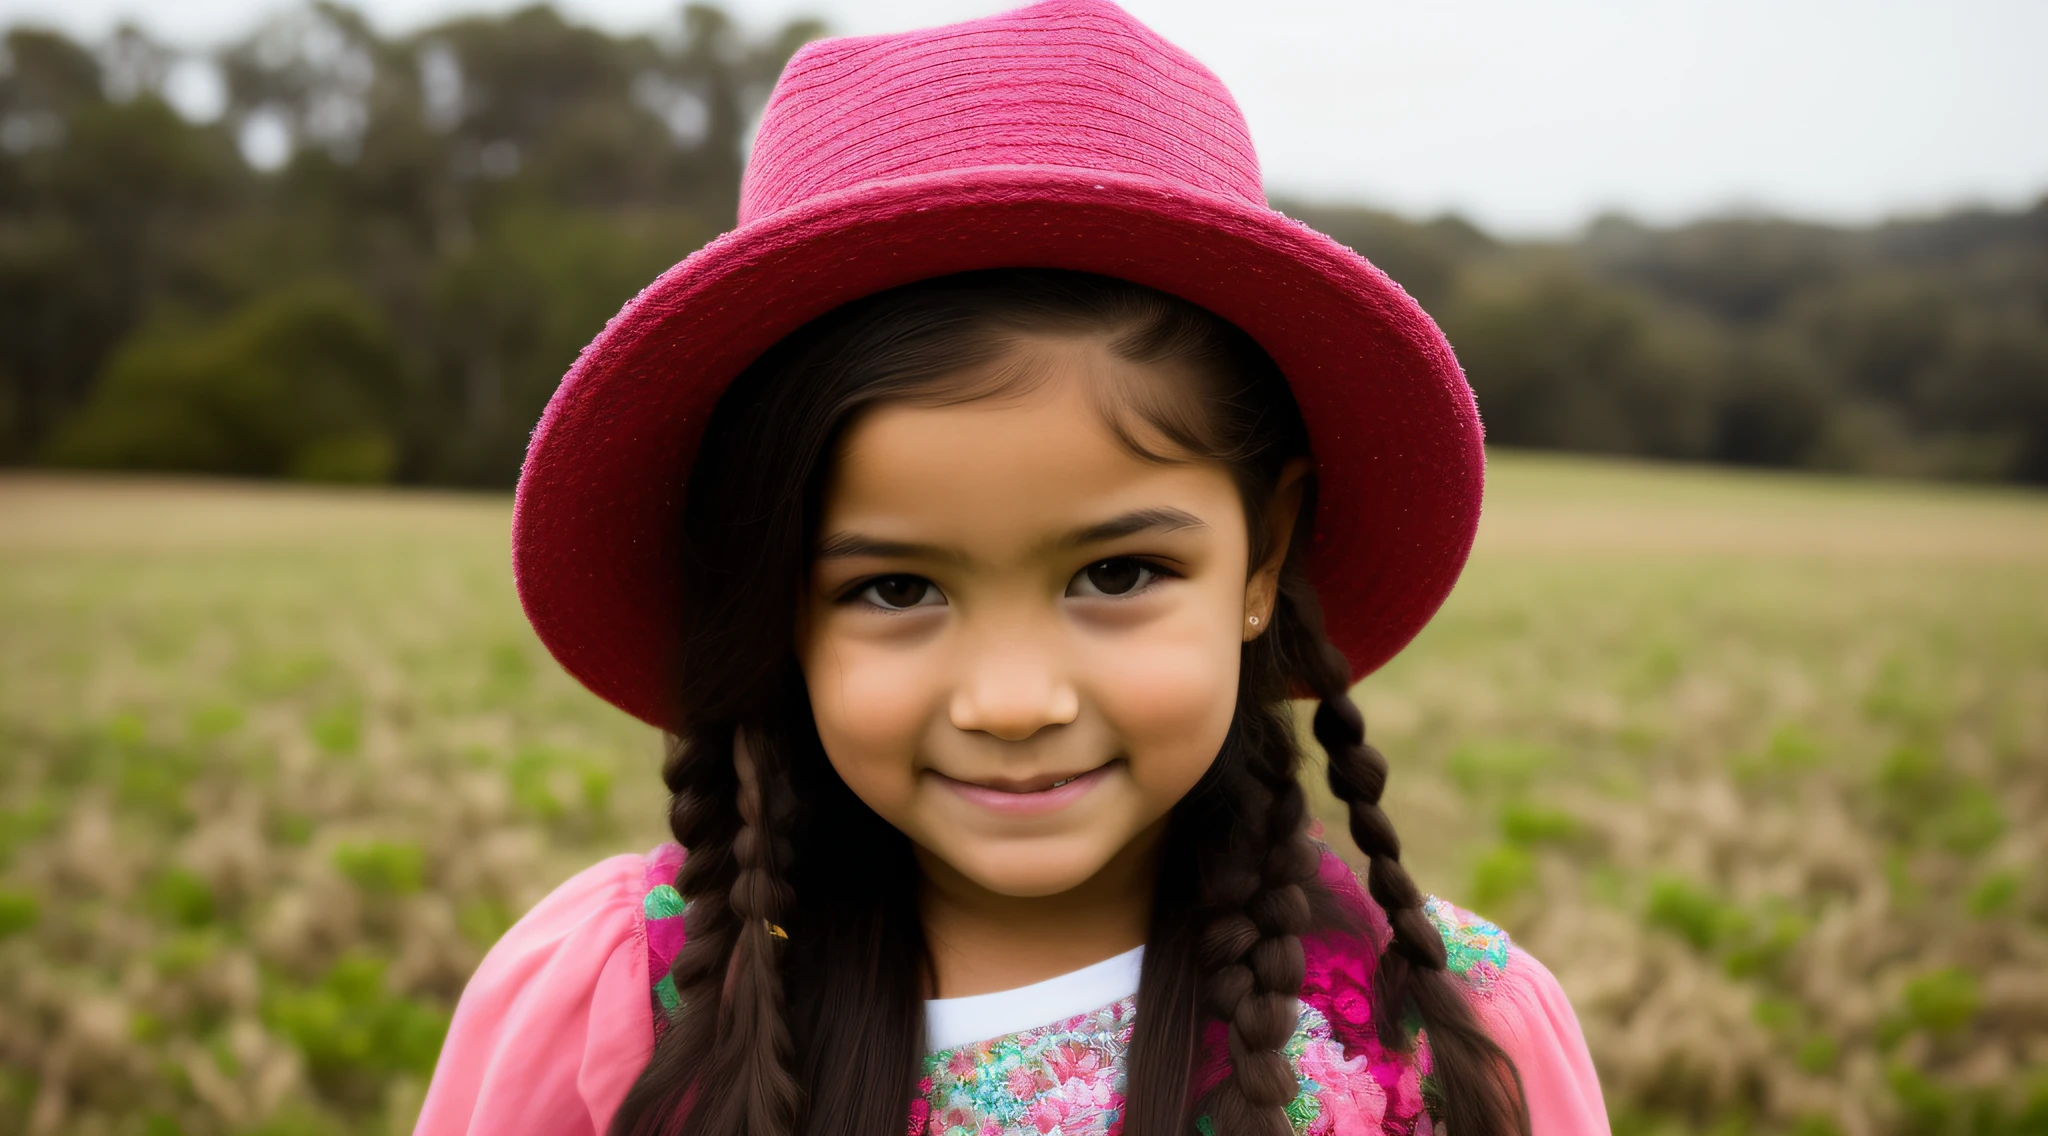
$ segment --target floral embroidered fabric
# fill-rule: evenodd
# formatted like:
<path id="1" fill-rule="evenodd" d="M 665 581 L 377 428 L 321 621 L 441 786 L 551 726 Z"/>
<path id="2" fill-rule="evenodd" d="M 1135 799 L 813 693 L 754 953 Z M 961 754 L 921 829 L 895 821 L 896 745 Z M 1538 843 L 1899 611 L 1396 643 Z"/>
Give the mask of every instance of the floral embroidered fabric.
<path id="1" fill-rule="evenodd" d="M 911 1133 L 936 1136 L 1109 1136 L 1120 1131 L 1124 1107 L 1124 1062 L 1135 1024 L 1135 1002 L 1128 997 L 1091 1013 L 1029 1031 L 929 1055 L 911 1118 Z M 1348 1056 L 1322 1012 L 1304 1004 L 1297 1029 L 1283 1051 L 1296 1071 L 1299 1093 L 1287 1110 L 1296 1132 L 1310 1136 L 1361 1136 L 1415 1132 L 1423 1109 L 1422 1071 L 1416 1057 L 1375 1063 L 1366 1055 Z M 1197 1127 L 1213 1132 L 1205 1117 Z"/>
<path id="2" fill-rule="evenodd" d="M 1446 943 L 1447 969 L 1465 980 L 1475 991 L 1482 993 L 1492 987 L 1503 975 L 1509 963 L 1510 939 L 1497 926 L 1434 896 L 1425 897 L 1424 911 Z"/>
<path id="3" fill-rule="evenodd" d="M 909 1136 L 1113 1136 L 1122 1129 L 1126 1059 L 1136 1019 L 1135 999 L 1127 997 L 1093 1011 L 1039 1027 L 930 1054 L 909 1115 Z M 1342 862 L 1326 852 L 1323 881 L 1365 916 L 1364 938 L 1329 934 L 1306 940 L 1307 965 L 1298 1027 L 1284 1049 L 1300 1089 L 1288 1110 L 1293 1129 L 1302 1136 L 1431 1136 L 1435 1132 L 1426 1102 L 1432 1094 L 1427 1036 L 1418 1032 L 1407 1047 L 1389 1048 L 1379 1041 L 1369 996 L 1376 946 L 1386 935 L 1385 922 Z M 667 971 L 682 943 L 683 902 L 671 883 L 682 856 L 671 844 L 650 858 L 643 909 L 646 918 L 657 1035 L 676 1009 L 676 993 Z M 1498 927 L 1432 896 L 1424 910 L 1446 943 L 1449 969 L 1482 994 L 1504 976 L 1512 958 L 1510 940 Z M 1217 1056 L 1227 1051 L 1220 1024 L 1211 1022 L 1204 1047 L 1211 1058 L 1197 1079 L 1197 1091 L 1207 1092 L 1225 1072 Z M 1197 1126 L 1214 1135 L 1205 1117 Z"/>
<path id="4" fill-rule="evenodd" d="M 654 850 L 647 858 L 642 909 L 646 927 L 649 969 L 654 1004 L 653 1023 L 657 1039 L 664 1033 L 681 1001 L 670 970 L 684 940 L 684 900 L 673 884 L 683 859 L 683 851 L 677 844 L 667 843 Z"/>

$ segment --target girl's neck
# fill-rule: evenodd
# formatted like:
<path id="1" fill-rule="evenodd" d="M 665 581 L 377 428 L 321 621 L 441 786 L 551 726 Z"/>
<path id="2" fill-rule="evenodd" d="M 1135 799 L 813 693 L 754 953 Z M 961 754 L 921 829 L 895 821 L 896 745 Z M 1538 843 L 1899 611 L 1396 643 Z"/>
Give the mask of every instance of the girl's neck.
<path id="1" fill-rule="evenodd" d="M 921 914 L 937 982 L 931 997 L 953 998 L 1011 989 L 1061 975 L 1143 945 L 1148 934 L 1164 820 L 1137 838 L 1086 883 L 1065 893 L 1041 897 L 1005 896 L 981 887 L 921 848 L 916 850 L 922 871 Z"/>

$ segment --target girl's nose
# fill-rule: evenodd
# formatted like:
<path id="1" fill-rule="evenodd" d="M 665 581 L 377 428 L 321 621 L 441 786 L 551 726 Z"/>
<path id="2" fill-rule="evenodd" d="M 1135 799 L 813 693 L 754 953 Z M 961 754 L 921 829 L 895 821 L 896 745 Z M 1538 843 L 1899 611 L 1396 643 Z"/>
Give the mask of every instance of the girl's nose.
<path id="1" fill-rule="evenodd" d="M 986 733 L 1009 742 L 1027 739 L 1045 727 L 1073 723 L 1079 714 L 1078 693 L 1045 658 L 1018 651 L 997 651 L 991 656 L 972 661 L 964 668 L 950 704 L 950 721 L 956 729 Z"/>

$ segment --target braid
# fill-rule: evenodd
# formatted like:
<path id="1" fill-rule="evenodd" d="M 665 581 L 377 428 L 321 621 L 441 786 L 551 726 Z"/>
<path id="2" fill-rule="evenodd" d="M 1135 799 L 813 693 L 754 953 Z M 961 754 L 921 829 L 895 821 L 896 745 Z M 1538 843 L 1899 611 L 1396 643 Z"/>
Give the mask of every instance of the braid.
<path id="1" fill-rule="evenodd" d="M 1231 1071 L 1205 1105 L 1220 1132 L 1283 1136 L 1292 1130 L 1286 1107 L 1299 1093 L 1296 1077 L 1282 1050 L 1297 1027 L 1305 958 L 1301 935 L 1311 927 L 1313 916 L 1308 889 L 1316 872 L 1317 854 L 1306 835 L 1307 804 L 1297 776 L 1298 753 L 1287 734 L 1286 723 L 1265 704 L 1240 705 L 1241 744 L 1223 759 L 1227 767 L 1218 788 L 1222 799 L 1234 802 L 1241 818 L 1221 846 L 1209 848 L 1201 876 L 1206 904 L 1215 912 L 1198 941 L 1199 960 L 1206 972 L 1203 988 L 1210 1011 L 1226 1024 Z"/>
<path id="2" fill-rule="evenodd" d="M 1320 703 L 1313 717 L 1313 733 L 1328 755 L 1328 779 L 1333 792 L 1348 805 L 1350 832 L 1357 847 L 1369 857 L 1368 886 L 1371 896 L 1386 914 L 1393 932 L 1388 948 L 1394 957 L 1383 961 L 1380 973 L 1399 985 L 1409 965 L 1440 972 L 1446 966 L 1445 944 L 1423 911 L 1423 897 L 1402 864 L 1399 838 L 1380 803 L 1390 768 L 1384 755 L 1365 740 L 1363 715 L 1348 695 L 1349 663 L 1339 650 L 1325 640 L 1320 646 L 1313 674 Z"/>
<path id="3" fill-rule="evenodd" d="M 790 905 L 791 890 L 781 870 L 790 861 L 790 842 L 778 832 L 788 810 L 778 769 L 766 750 L 736 730 L 706 740 L 730 739 L 730 748 L 674 738 L 663 775 L 671 791 L 670 828 L 688 851 L 675 884 L 687 901 L 685 942 L 670 970 L 680 999 L 679 1028 L 670 1030 L 621 1108 L 611 1131 L 620 1134 L 671 1134 L 682 1128 L 754 1136 L 785 1136 L 795 1130 L 801 1093 L 791 1072 L 792 1054 L 776 935 L 769 930 Z M 699 1095 L 696 1086 L 714 1080 L 739 1091 Z M 709 1104 L 718 1114 L 699 1114 L 692 1104 Z"/>
<path id="4" fill-rule="evenodd" d="M 1363 715 L 1350 697 L 1351 671 L 1347 657 L 1326 638 L 1318 597 L 1304 577 L 1284 572 L 1280 596 L 1298 636 L 1296 671 L 1320 701 L 1312 722 L 1314 735 L 1327 754 L 1329 788 L 1348 808 L 1350 833 L 1359 850 L 1369 857 L 1368 891 L 1385 913 L 1392 933 L 1374 971 L 1373 1003 L 1379 1036 L 1389 1046 L 1406 1046 L 1404 1021 L 1411 1010 L 1421 1016 L 1439 1084 L 1440 1120 L 1455 1136 L 1527 1136 L 1529 1123 L 1514 1066 L 1483 1028 L 1447 967 L 1444 940 L 1423 911 L 1423 896 L 1400 861 L 1400 840 L 1380 803 L 1388 775 L 1388 760 L 1366 740 Z"/>
<path id="5" fill-rule="evenodd" d="M 726 974 L 720 1027 L 744 1065 L 737 1071 L 747 1136 L 781 1136 L 792 1131 L 800 1093 L 791 1072 L 792 1044 L 785 1016 L 784 989 L 776 947 L 787 938 L 776 922 L 786 917 L 792 891 L 778 868 L 790 858 L 787 838 L 779 834 L 781 816 L 768 804 L 771 798 L 761 760 L 742 732 L 735 730 L 733 758 L 738 787 L 736 806 L 742 823 L 733 843 L 738 872 L 730 895 L 738 924 L 735 947 Z"/>
<path id="6" fill-rule="evenodd" d="M 708 753 L 710 747 L 693 745 L 679 737 L 672 741 L 663 777 L 672 794 L 669 815 L 671 832 L 686 852 L 675 886 L 687 899 L 685 941 L 670 970 L 687 1015 L 693 1009 L 720 1006 L 724 975 L 738 938 L 738 917 L 732 907 L 731 889 L 738 873 L 734 847 L 739 818 L 731 803 L 738 786 L 729 753 Z"/>

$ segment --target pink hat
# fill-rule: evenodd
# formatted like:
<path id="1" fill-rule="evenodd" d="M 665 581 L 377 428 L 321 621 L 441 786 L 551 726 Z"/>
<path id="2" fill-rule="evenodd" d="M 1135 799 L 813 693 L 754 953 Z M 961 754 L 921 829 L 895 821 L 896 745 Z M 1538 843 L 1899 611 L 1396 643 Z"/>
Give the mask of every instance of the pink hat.
<path id="1" fill-rule="evenodd" d="M 527 616 L 558 661 L 599 695 L 650 723 L 674 729 L 682 604 L 678 581 L 680 509 L 703 427 L 725 386 L 766 348 L 811 319 L 855 298 L 935 275 L 999 267 L 1055 267 L 1115 276 L 1184 297 L 1251 333 L 1285 372 L 1309 427 L 1321 494 L 1307 566 L 1325 606 L 1329 633 L 1361 676 L 1381 666 L 1419 631 L 1447 596 L 1467 557 L 1479 517 L 1484 462 L 1481 427 L 1469 388 L 1440 330 L 1404 291 L 1355 252 L 1267 207 L 1246 122 L 1215 75 L 1106 0 L 1052 0 L 996 16 L 912 33 L 814 41 L 789 61 L 769 101 L 743 182 L 738 226 L 673 267 L 624 307 L 571 368 L 542 416 L 521 471 L 513 527 L 514 574 Z"/>

